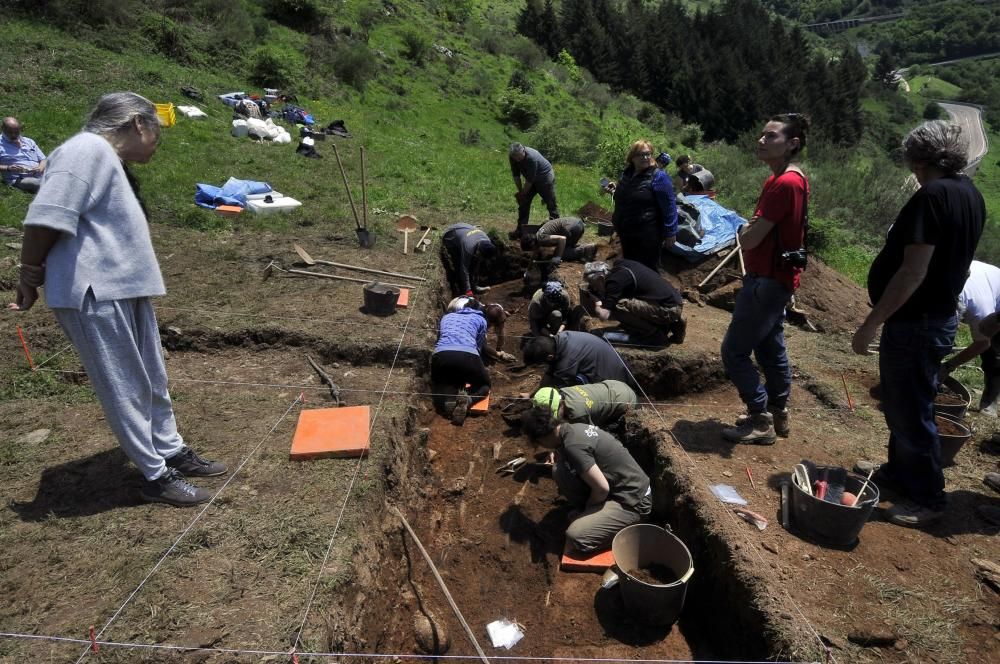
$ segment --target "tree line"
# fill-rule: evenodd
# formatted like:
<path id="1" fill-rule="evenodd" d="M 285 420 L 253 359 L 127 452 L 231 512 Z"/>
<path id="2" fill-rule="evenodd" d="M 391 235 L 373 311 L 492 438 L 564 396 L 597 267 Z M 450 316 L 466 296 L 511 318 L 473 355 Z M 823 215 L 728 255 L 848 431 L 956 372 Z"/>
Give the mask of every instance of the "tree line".
<path id="1" fill-rule="evenodd" d="M 649 3 L 638 0 L 561 0 L 557 9 L 552 0 L 528 0 L 518 19 L 517 30 L 540 45 L 553 59 L 564 49 L 598 80 L 619 91 L 626 91 L 702 127 L 706 140 L 733 140 L 776 112 L 805 112 L 811 116 L 813 125 L 824 138 L 838 145 L 854 145 L 862 136 L 861 90 L 868 71 L 855 49 L 844 47 L 834 57 L 810 47 L 801 30 L 768 13 L 757 0 L 725 0 L 711 9 L 688 14 L 679 0 Z"/>

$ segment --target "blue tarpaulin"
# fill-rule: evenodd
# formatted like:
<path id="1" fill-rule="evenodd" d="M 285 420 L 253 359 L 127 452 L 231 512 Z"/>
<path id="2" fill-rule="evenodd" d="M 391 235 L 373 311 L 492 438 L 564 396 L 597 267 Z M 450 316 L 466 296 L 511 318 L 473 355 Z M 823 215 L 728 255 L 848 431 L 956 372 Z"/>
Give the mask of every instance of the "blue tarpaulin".
<path id="1" fill-rule="evenodd" d="M 246 195 L 266 193 L 273 191 L 269 183 L 246 180 L 241 180 L 231 177 L 221 188 L 201 183 L 196 184 L 195 203 L 202 207 L 213 209 L 221 205 L 231 205 L 245 207 L 247 203 Z"/>
<path id="2" fill-rule="evenodd" d="M 669 248 L 671 252 L 685 258 L 693 263 L 697 262 L 718 251 L 734 244 L 737 229 L 748 222 L 735 212 L 724 207 L 707 196 L 695 195 L 686 195 L 686 201 L 696 207 L 699 212 L 699 221 L 705 233 L 698 245 L 693 247 L 677 242 Z"/>

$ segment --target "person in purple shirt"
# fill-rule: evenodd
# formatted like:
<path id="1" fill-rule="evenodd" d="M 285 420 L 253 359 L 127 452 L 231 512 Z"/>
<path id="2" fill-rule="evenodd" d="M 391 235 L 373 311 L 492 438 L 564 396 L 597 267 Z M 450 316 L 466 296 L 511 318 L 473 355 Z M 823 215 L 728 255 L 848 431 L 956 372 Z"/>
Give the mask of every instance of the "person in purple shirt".
<path id="1" fill-rule="evenodd" d="M 2 136 L 0 136 L 0 174 L 6 184 L 30 193 L 36 193 L 40 187 L 41 178 L 46 166 L 46 157 L 33 140 L 21 134 L 22 125 L 15 117 L 5 117 L 2 124 Z"/>

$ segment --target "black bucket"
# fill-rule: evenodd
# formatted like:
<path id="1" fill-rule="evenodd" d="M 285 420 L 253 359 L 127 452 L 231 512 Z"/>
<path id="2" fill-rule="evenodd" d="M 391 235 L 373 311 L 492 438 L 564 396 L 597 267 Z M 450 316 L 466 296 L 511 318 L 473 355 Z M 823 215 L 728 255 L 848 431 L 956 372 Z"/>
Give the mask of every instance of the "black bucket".
<path id="1" fill-rule="evenodd" d="M 955 457 L 964 444 L 970 440 L 972 436 L 971 429 L 962 422 L 959 418 L 939 412 L 934 416 L 939 432 L 941 466 L 946 467 L 955 465 Z M 942 422 L 958 433 L 945 433 L 941 432 Z"/>
<path id="2" fill-rule="evenodd" d="M 820 543 L 841 547 L 848 547 L 854 544 L 878 501 L 879 495 L 878 487 L 872 482 L 868 482 L 863 495 L 858 498 L 859 507 L 851 507 L 824 501 L 806 493 L 795 482 L 791 482 L 791 525 L 797 530 Z M 865 483 L 865 477 L 852 473 L 848 473 L 845 490 L 856 495 Z M 833 470 L 832 466 L 818 466 L 816 472 L 821 474 L 824 469 Z"/>
<path id="3" fill-rule="evenodd" d="M 360 247 L 363 248 L 371 248 L 375 246 L 375 234 L 371 231 L 365 228 L 357 228 L 356 231 Z"/>
<path id="4" fill-rule="evenodd" d="M 935 413 L 949 415 L 955 418 L 960 419 L 964 417 L 971 402 L 971 395 L 968 389 L 960 382 L 952 376 L 947 376 L 942 382 L 943 386 L 947 387 L 959 399 L 965 400 L 960 403 L 941 402 L 942 396 L 944 396 L 939 394 L 934 403 Z M 955 399 L 945 400 L 948 401 L 954 401 Z"/>
<path id="5" fill-rule="evenodd" d="M 370 282 L 363 287 L 364 293 L 364 308 L 367 313 L 378 316 L 388 316 L 395 313 L 400 291 L 398 288 L 377 282 Z"/>

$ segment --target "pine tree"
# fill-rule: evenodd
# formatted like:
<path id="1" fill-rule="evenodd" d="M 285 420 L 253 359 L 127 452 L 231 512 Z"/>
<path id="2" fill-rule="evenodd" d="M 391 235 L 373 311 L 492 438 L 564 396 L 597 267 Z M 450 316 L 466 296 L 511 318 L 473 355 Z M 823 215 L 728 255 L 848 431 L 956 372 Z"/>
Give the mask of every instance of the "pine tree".
<path id="1" fill-rule="evenodd" d="M 890 49 L 886 48 L 881 51 L 879 58 L 875 65 L 872 78 L 887 88 L 893 90 L 897 89 L 899 82 L 896 73 L 897 64 L 893 55 Z"/>

